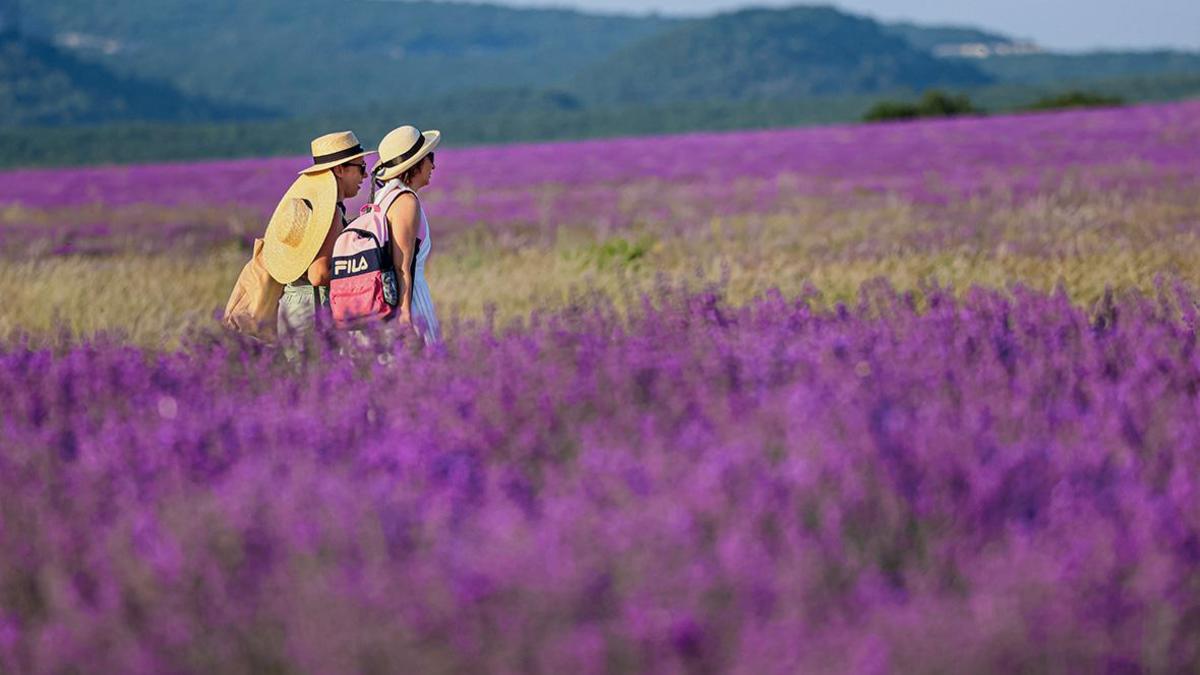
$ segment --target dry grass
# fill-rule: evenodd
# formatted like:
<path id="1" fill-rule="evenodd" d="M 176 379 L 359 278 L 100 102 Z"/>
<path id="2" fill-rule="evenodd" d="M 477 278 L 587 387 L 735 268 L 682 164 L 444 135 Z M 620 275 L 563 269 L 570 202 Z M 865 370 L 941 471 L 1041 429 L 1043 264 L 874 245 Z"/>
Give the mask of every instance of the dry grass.
<path id="1" fill-rule="evenodd" d="M 1093 303 L 1109 288 L 1151 290 L 1158 275 L 1173 276 L 1200 285 L 1200 198 L 1178 194 L 1130 200 L 1103 196 L 1050 198 L 1015 207 L 976 204 L 931 211 L 896 202 L 878 201 L 851 207 L 815 200 L 799 201 L 785 213 L 717 220 L 672 234 L 650 222 L 615 233 L 600 234 L 579 228 L 560 229 L 551 243 L 477 230 L 442 238 L 430 263 L 429 276 L 434 296 L 443 317 L 478 318 L 491 306 L 501 321 L 526 316 L 533 310 L 559 308 L 589 293 L 602 293 L 620 306 L 663 283 L 696 285 L 722 281 L 730 298 L 737 303 L 774 288 L 792 296 L 811 284 L 827 302 L 853 300 L 864 282 L 883 277 L 902 289 L 915 289 L 932 280 L 964 290 L 973 284 L 1004 288 L 1016 283 L 1047 290 L 1061 284 L 1078 303 Z M 146 256 L 66 257 L 7 263 L 0 269 L 0 293 L 5 299 L 0 334 L 52 335 L 64 329 L 75 337 L 115 331 L 142 345 L 170 344 L 187 331 L 212 325 L 246 254 L 229 248 L 190 257 L 177 253 Z"/>
<path id="2" fill-rule="evenodd" d="M 243 253 L 227 250 L 194 258 L 183 258 L 177 255 L 123 256 L 100 258 L 62 257 L 4 264 L 0 269 L 0 291 L 5 299 L 3 312 L 0 316 L 0 334 L 28 333 L 37 336 L 51 335 L 65 330 L 76 337 L 108 332 L 128 337 L 138 343 L 152 345 L 171 341 L 195 327 L 212 323 L 213 311 L 222 307 L 242 262 Z"/>

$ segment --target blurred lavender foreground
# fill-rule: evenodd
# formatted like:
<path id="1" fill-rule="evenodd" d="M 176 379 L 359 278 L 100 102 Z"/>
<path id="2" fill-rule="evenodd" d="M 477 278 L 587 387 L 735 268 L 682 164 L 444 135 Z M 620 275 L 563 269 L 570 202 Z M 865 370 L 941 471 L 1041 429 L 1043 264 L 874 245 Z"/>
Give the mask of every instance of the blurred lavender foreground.
<path id="1" fill-rule="evenodd" d="M 361 349 L 345 357 L 329 342 L 297 364 L 246 345 L 215 341 L 167 354 L 97 341 L 51 351 L 8 345 L 0 353 L 4 451 L 0 453 L 0 672 L 576 672 L 1195 672 L 1200 666 L 1200 366 L 1191 290 L 1162 288 L 1157 299 L 1130 295 L 1085 312 L 1061 295 L 975 290 L 962 296 L 927 288 L 920 312 L 911 296 L 868 285 L 858 306 L 822 311 L 772 295 L 734 309 L 715 295 L 665 293 L 628 318 L 603 306 L 538 316 L 522 328 L 463 327 L 437 351 Z"/>

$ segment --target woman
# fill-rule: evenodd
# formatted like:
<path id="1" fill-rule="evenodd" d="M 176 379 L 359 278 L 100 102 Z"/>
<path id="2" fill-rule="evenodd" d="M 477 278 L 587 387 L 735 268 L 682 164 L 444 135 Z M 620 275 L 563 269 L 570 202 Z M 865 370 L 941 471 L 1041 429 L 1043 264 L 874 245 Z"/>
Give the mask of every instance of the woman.
<path id="1" fill-rule="evenodd" d="M 429 185 L 435 167 L 433 150 L 441 143 L 440 131 L 421 132 L 413 126 L 402 126 L 388 133 L 380 143 L 379 160 L 372 172 L 378 192 L 373 194 L 372 203 L 381 204 L 395 191 L 400 192 L 386 211 L 390 234 L 394 264 L 400 281 L 400 301 L 397 316 L 400 325 L 414 331 L 429 345 L 439 341 L 439 326 L 424 271 L 430 252 L 429 225 L 417 194 L 420 190 Z"/>

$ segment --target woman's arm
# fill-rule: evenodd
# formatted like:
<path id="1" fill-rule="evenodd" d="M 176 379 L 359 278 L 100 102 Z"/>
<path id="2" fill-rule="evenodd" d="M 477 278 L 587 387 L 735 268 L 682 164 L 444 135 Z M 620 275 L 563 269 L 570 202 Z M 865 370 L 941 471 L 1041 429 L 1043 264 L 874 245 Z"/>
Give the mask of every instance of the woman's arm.
<path id="1" fill-rule="evenodd" d="M 341 217 L 339 212 L 335 209 L 334 217 L 325 239 L 314 260 L 310 265 L 307 271 L 307 276 L 312 286 L 329 286 L 332 278 L 331 269 L 332 254 L 337 237 L 341 234 Z"/>
<path id="2" fill-rule="evenodd" d="M 414 194 L 406 192 L 395 199 L 387 211 L 387 219 L 389 224 L 393 259 L 400 285 L 399 321 L 411 324 L 412 297 L 415 280 L 413 276 L 413 263 L 416 253 L 416 237 L 419 219 L 419 206 L 417 198 Z"/>

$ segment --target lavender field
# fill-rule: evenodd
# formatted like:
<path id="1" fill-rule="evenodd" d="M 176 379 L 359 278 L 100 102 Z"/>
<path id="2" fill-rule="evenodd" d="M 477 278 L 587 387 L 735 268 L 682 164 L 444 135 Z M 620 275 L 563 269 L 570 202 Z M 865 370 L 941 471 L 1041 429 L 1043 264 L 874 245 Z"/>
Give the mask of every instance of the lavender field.
<path id="1" fill-rule="evenodd" d="M 378 337 L 349 345 L 336 333 L 284 350 L 241 342 L 216 330 L 213 318 L 263 220 L 302 159 L 12 173 L 0 179 L 0 290 L 7 299 L 0 330 L 0 672 L 848 672 L 1189 672 L 1200 669 L 1200 385 L 1196 301 L 1200 296 L 1200 102 L 1124 109 L 940 122 L 441 151 L 427 202 L 436 244 L 429 272 L 448 340 L 430 349 Z"/>
<path id="2" fill-rule="evenodd" d="M 831 301 L 853 302 L 862 283 L 882 277 L 909 291 L 930 278 L 962 290 L 976 284 L 1001 289 L 1016 280 L 1048 293 L 1061 285 L 1078 304 L 1094 304 L 1108 289 L 1151 291 L 1159 274 L 1200 285 L 1197 187 L 1200 183 L 1200 102 L 1120 109 L 932 122 L 441 150 L 437 178 L 425 197 L 438 241 L 430 280 L 442 314 L 477 320 L 492 310 L 503 320 L 518 320 L 534 311 L 567 308 L 578 294 L 601 290 L 622 308 L 659 285 L 662 278 L 697 289 L 719 281 L 736 304 L 775 288 L 793 296 L 813 284 Z M 140 345 L 175 344 L 190 332 L 211 326 L 252 239 L 304 160 L 297 158 L 134 167 L 81 168 L 0 173 L 0 289 L 6 301 L 0 336 L 116 333 Z"/>
<path id="3" fill-rule="evenodd" d="M 1011 206 L 1056 195 L 1066 198 L 1100 194 L 1129 197 L 1194 188 L 1200 178 L 1195 152 L 1200 142 L 1200 102 L 1119 109 L 929 122 L 714 134 L 441 150 L 436 188 L 426 196 L 443 232 L 457 233 L 482 228 L 508 236 L 533 235 L 546 242 L 563 227 L 582 226 L 610 234 L 646 222 L 675 233 L 705 226 L 710 218 L 787 213 L 799 199 L 818 197 L 850 205 L 882 198 L 929 206 L 984 202 Z M 305 158 L 285 158 L 150 166 L 57 169 L 0 172 L 0 204 L 6 208 L 1 251 L 18 251 L 38 240 L 49 252 L 118 252 L 121 244 L 152 250 L 178 249 L 181 243 L 212 244 L 255 236 Z"/>

